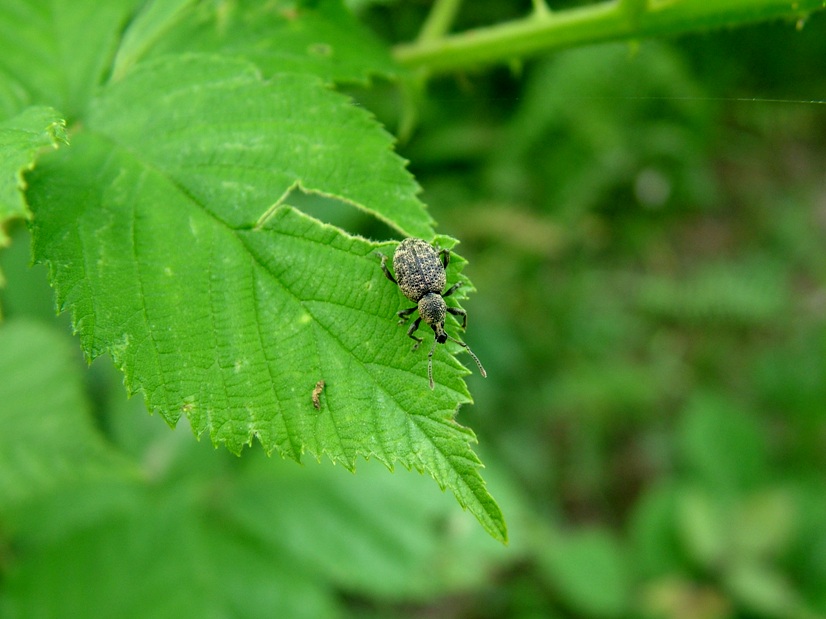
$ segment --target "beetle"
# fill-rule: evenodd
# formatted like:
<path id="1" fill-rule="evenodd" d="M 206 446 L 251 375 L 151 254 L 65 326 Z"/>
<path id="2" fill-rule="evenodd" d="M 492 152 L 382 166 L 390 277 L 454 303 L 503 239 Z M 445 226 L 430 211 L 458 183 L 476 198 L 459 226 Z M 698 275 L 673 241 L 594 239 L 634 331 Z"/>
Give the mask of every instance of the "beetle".
<path id="1" fill-rule="evenodd" d="M 446 249 L 440 249 L 438 253 L 430 243 L 418 238 L 406 238 L 397 247 L 393 256 L 394 277 L 386 265 L 388 257 L 378 252 L 381 259 L 381 267 L 386 277 L 400 288 L 402 292 L 415 306 L 398 312 L 399 324 L 404 324 L 413 312 L 418 310 L 419 315 L 411 325 L 407 332 L 408 337 L 417 341 L 412 350 L 417 349 L 424 340 L 415 334 L 422 320 L 431 327 L 435 335 L 434 343 L 428 355 L 428 376 L 430 389 L 435 389 L 432 374 L 432 359 L 437 343 L 445 343 L 448 339 L 462 346 L 475 361 L 482 376 L 487 377 L 486 372 L 479 360 L 467 344 L 447 334 L 444 326 L 447 313 L 461 317 L 463 331 L 467 325 L 467 314 L 465 310 L 447 306 L 444 299 L 454 293 L 463 283 L 459 282 L 446 290 L 446 269 L 450 260 L 450 252 Z"/>

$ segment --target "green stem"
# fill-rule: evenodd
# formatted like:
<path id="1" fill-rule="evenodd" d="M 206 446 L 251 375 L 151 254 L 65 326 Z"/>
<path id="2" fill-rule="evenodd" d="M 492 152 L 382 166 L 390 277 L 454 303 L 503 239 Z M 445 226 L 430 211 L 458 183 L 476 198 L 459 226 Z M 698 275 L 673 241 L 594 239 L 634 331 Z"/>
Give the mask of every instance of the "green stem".
<path id="1" fill-rule="evenodd" d="M 546 0 L 532 0 L 533 8 L 533 15 L 534 17 L 538 16 L 543 17 L 549 16 L 551 12 L 545 1 Z"/>
<path id="2" fill-rule="evenodd" d="M 510 62 L 534 55 L 576 46 L 606 41 L 678 34 L 713 28 L 725 27 L 778 18 L 804 20 L 810 13 L 826 8 L 826 0 L 613 0 L 588 6 L 560 11 L 535 11 L 526 18 L 460 33 L 426 38 L 422 35 L 415 43 L 398 45 L 393 52 L 399 63 L 412 69 L 425 69 L 432 74 L 464 70 L 482 65 Z"/>
<path id="3" fill-rule="evenodd" d="M 449 32 L 452 26 L 461 3 L 461 0 L 436 0 L 418 36 L 417 41 L 421 43 L 441 38 Z"/>

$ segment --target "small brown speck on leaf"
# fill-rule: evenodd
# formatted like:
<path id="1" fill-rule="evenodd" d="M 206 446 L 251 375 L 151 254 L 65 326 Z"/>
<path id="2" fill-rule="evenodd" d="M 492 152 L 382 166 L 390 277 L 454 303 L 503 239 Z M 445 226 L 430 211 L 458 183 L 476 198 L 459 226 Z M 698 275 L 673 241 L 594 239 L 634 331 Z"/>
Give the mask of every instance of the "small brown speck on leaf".
<path id="1" fill-rule="evenodd" d="M 322 392 L 325 387 L 325 381 L 319 380 L 316 384 L 314 389 L 312 393 L 312 399 L 313 405 L 315 409 L 320 410 L 321 405 L 320 402 L 320 396 Z"/>

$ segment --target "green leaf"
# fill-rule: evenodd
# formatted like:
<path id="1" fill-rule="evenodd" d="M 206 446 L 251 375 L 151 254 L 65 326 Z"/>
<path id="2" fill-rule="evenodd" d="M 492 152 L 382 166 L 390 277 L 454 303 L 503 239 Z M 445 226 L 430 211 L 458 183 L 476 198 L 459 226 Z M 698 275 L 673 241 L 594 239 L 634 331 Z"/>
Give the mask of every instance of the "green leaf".
<path id="1" fill-rule="evenodd" d="M 30 203 L 36 215 L 33 227 L 36 260 L 48 263 L 61 310 L 69 309 L 88 357 L 108 352 L 125 373 L 128 390 L 144 392 L 149 408 L 159 410 L 171 425 L 186 414 L 196 434 L 205 433 L 237 454 L 257 436 L 266 449 L 299 460 L 305 452 L 353 467 L 358 456 L 428 472 L 443 487 L 448 487 L 495 538 L 505 539 L 503 516 L 480 479 L 478 459 L 469 447 L 475 435 L 454 421 L 455 410 L 470 398 L 460 376 L 467 371 L 441 346 L 433 362 L 440 388 L 431 393 L 426 376 L 427 352 L 410 353 L 410 341 L 393 313 L 408 304 L 381 272 L 374 245 L 278 204 L 292 187 L 333 195 L 364 208 L 407 234 L 432 237 L 431 223 L 401 160 L 390 151 L 390 139 L 366 114 L 313 78 L 284 74 L 265 81 L 248 63 L 214 57 L 190 56 L 140 64 L 122 81 L 104 90 L 70 149 L 49 158 L 30 177 Z M 321 410 L 314 409 L 310 394 L 318 380 L 327 381 Z"/>
<path id="2" fill-rule="evenodd" d="M 25 226 L 15 226 L 8 247 L 0 251 L 0 273 L 4 274 L 6 280 L 4 287 L 0 288 L 0 306 L 4 314 L 4 319 L 11 320 L 21 317 L 38 320 L 49 323 L 55 321 L 55 309 L 54 294 L 48 282 L 48 270 L 42 265 L 31 265 L 31 231 Z M 58 319 L 61 329 L 68 333 L 70 325 L 69 316 Z"/>
<path id="3" fill-rule="evenodd" d="M 192 19 L 194 7 L 198 0 L 150 0 L 145 2 L 137 14 L 133 17 L 124 33 L 114 60 L 112 74 L 114 80 L 120 80 L 132 66 L 159 44 L 168 33 L 183 21 Z M 217 4 L 214 9 L 218 11 Z"/>
<path id="4" fill-rule="evenodd" d="M 332 467 L 308 463 L 304 468 L 277 466 L 256 457 L 226 501 L 226 509 L 232 520 L 242 525 L 247 533 L 269 549 L 269 554 L 299 565 L 306 565 L 332 582 L 338 588 L 368 596 L 391 600 L 429 600 L 483 584 L 487 573 L 512 553 L 486 536 L 467 514 L 457 513 L 447 496 L 427 491 L 428 481 L 417 474 L 399 471 L 390 476 L 375 462 L 365 463 L 354 476 Z"/>
<path id="5" fill-rule="evenodd" d="M 121 146 L 121 152 L 135 154 L 135 164 L 157 170 L 178 186 L 178 193 L 195 202 L 233 228 L 260 226 L 272 205 L 280 203 L 294 187 L 337 197 L 373 214 L 406 235 L 429 238 L 433 236 L 432 221 L 416 195 L 419 187 L 404 167 L 404 161 L 391 151 L 392 139 L 366 112 L 353 106 L 347 98 L 326 88 L 316 77 L 299 75 L 278 75 L 265 81 L 252 64 L 211 56 L 189 56 L 163 59 L 139 66 L 127 79 L 113 85 L 93 104 L 87 122 L 88 130 Z"/>
<path id="6" fill-rule="evenodd" d="M 278 0 L 262 3 L 257 0 L 240 0 L 222 3 L 179 0 L 173 3 L 164 0 L 150 3 L 130 26 L 117 60 L 115 75 L 122 75 L 143 56 L 151 58 L 170 53 L 195 52 L 219 53 L 250 59 L 268 76 L 277 73 L 305 73 L 315 75 L 326 81 L 366 83 L 373 75 L 396 76 L 399 72 L 386 47 L 345 8 L 340 0 L 322 0 L 300 3 L 290 0 Z"/>
<path id="7" fill-rule="evenodd" d="M 687 406 L 678 435 L 685 460 L 693 472 L 707 488 L 720 493 L 730 494 L 754 489 L 765 479 L 768 466 L 766 461 L 765 442 L 755 419 L 718 395 L 710 393 L 695 395 Z"/>
<path id="8" fill-rule="evenodd" d="M 4 228 L 4 223 L 11 218 L 29 218 L 30 214 L 23 195 L 26 185 L 23 176 L 23 171 L 33 169 L 38 152 L 45 147 L 57 147 L 60 142 L 66 142 L 65 124 L 57 111 L 44 107 L 32 107 L 12 118 L 0 123 L 0 248 L 9 243 Z"/>
<path id="9" fill-rule="evenodd" d="M 737 506 L 733 520 L 733 541 L 739 554 L 748 559 L 764 560 L 776 556 L 784 556 L 791 543 L 795 530 L 796 506 L 790 493 L 784 490 L 765 490 L 750 497 Z"/>
<path id="10" fill-rule="evenodd" d="M 480 585 L 492 569 L 510 553 L 487 537 L 463 513 L 458 514 L 444 495 L 426 492 L 425 480 L 415 473 L 388 474 L 376 461 L 365 465 L 354 476 L 336 467 L 311 463 L 304 467 L 268 460 L 258 449 L 239 462 L 202 444 L 184 440 L 156 424 L 143 433 L 144 417 L 121 415 L 113 420 L 116 438 L 140 436 L 141 448 L 135 456 L 146 468 L 141 481 L 112 488 L 92 485 L 35 506 L 14 521 L 15 541 L 22 549 L 5 567 L 0 616 L 83 617 L 205 617 L 224 609 L 226 615 L 253 617 L 334 617 L 341 609 L 340 592 L 395 602 L 428 601 Z M 93 506 L 104 512 L 106 518 L 97 518 Z M 87 519 L 78 518 L 79 504 Z"/>
<path id="11" fill-rule="evenodd" d="M 727 568 L 725 575 L 726 583 L 734 596 L 743 607 L 756 613 L 760 616 L 773 617 L 798 617 L 815 619 L 816 615 L 807 613 L 803 607 L 799 594 L 783 573 L 776 569 L 756 561 L 740 561 Z"/>
<path id="12" fill-rule="evenodd" d="M 683 540 L 685 547 L 695 561 L 706 569 L 713 570 L 724 561 L 731 552 L 731 540 L 730 515 L 725 505 L 715 502 L 709 494 L 697 489 L 685 489 L 678 497 L 677 511 L 676 515 L 678 532 Z"/>
<path id="13" fill-rule="evenodd" d="M 192 502 L 192 488 L 177 487 L 178 494 L 167 492 L 157 495 L 134 493 L 131 509 L 98 525 L 81 528 L 51 543 L 28 544 L 26 551 L 4 576 L 4 594 L 0 599 L 0 614 L 5 617 L 117 617 L 126 619 L 234 616 L 239 617 L 286 617 L 307 618 L 339 616 L 332 592 L 327 591 L 304 570 L 273 557 L 245 539 L 237 529 L 214 519 Z"/>
<path id="14" fill-rule="evenodd" d="M 68 345 L 68 339 L 41 325 L 17 320 L 5 323 L 0 328 L 0 446 L 0 511 L 71 482 L 87 479 L 100 479 L 125 470 L 94 429 L 80 378 L 80 366 Z"/>
<path id="15" fill-rule="evenodd" d="M 574 610 L 586 616 L 607 617 L 625 616 L 628 610 L 631 588 L 628 566 L 621 547 L 606 529 L 586 529 L 581 531 L 566 533 L 542 549 L 540 560 L 551 584 Z"/>
<path id="16" fill-rule="evenodd" d="M 629 521 L 629 534 L 634 560 L 634 572 L 639 578 L 647 580 L 663 574 L 680 572 L 683 556 L 675 529 L 675 523 L 680 491 L 673 483 L 661 483 L 648 488 L 636 503 Z"/>
<path id="17" fill-rule="evenodd" d="M 16 85 L 16 90 L 25 91 L 25 95 L 15 99 L 38 104 L 51 105 L 60 110 L 70 119 L 77 117 L 106 75 L 124 25 L 139 0 L 75 0 L 71 2 L 32 0 L 4 0 L 0 6 L 0 84 L 10 81 Z"/>

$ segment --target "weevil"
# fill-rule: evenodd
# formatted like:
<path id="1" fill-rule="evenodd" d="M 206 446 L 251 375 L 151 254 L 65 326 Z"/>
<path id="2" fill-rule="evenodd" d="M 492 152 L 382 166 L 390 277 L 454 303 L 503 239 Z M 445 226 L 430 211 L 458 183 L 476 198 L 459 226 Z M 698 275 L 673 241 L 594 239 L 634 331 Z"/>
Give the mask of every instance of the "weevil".
<path id="1" fill-rule="evenodd" d="M 467 325 L 467 314 L 465 310 L 447 306 L 444 299 L 454 293 L 463 283 L 459 282 L 446 290 L 446 270 L 450 260 L 450 251 L 445 249 L 436 250 L 431 244 L 419 238 L 406 238 L 398 245 L 393 256 L 394 277 L 386 265 L 388 257 L 379 253 L 381 260 L 381 267 L 386 277 L 400 288 L 402 292 L 415 306 L 398 312 L 399 324 L 404 324 L 413 312 L 418 310 L 419 314 L 407 331 L 407 336 L 416 341 L 413 350 L 417 349 L 424 340 L 415 334 L 422 320 L 431 327 L 435 335 L 434 343 L 428 355 L 428 376 L 430 389 L 434 389 L 432 370 L 432 359 L 437 343 L 445 343 L 448 339 L 462 346 L 475 361 L 482 376 L 487 377 L 486 372 L 479 360 L 467 344 L 447 334 L 445 330 L 445 321 L 447 313 L 463 318 L 461 328 L 465 329 Z"/>

